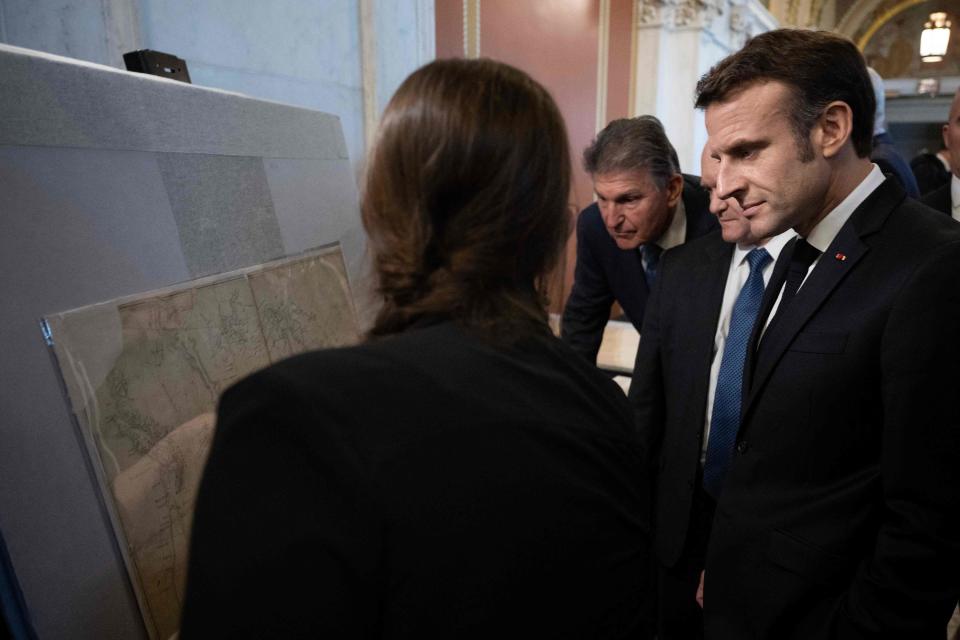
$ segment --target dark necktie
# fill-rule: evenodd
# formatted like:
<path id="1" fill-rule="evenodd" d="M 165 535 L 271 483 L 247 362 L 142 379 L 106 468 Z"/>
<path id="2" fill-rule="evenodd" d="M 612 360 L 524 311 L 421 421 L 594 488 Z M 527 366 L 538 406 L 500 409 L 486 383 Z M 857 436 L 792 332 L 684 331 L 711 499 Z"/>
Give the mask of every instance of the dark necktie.
<path id="1" fill-rule="evenodd" d="M 647 286 L 652 289 L 654 283 L 657 275 L 659 259 L 662 252 L 662 248 L 654 243 L 648 243 L 641 246 L 641 254 Z"/>
<path id="2" fill-rule="evenodd" d="M 763 268 L 772 258 L 764 248 L 755 248 L 747 254 L 746 259 L 750 267 L 750 273 L 734 304 L 717 379 L 708 442 L 703 481 L 705 490 L 715 498 L 719 496 L 736 440 L 740 420 L 741 394 L 744 366 L 751 334 L 759 311 L 764 291 Z"/>
<path id="3" fill-rule="evenodd" d="M 777 311 L 767 327 L 768 332 L 780 318 L 781 318 L 806 277 L 810 266 L 822 253 L 802 238 L 797 238 L 787 273 L 783 291 Z"/>

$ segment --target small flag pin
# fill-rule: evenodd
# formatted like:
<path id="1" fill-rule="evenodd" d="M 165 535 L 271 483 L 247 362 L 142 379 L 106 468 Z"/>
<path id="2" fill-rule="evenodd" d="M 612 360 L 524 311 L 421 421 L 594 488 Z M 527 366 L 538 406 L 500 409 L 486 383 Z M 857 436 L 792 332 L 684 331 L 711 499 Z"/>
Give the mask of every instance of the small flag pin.
<path id="1" fill-rule="evenodd" d="M 848 258 L 847 257 L 844 253 L 838 252 L 835 255 L 835 259 L 842 262 L 846 260 Z"/>

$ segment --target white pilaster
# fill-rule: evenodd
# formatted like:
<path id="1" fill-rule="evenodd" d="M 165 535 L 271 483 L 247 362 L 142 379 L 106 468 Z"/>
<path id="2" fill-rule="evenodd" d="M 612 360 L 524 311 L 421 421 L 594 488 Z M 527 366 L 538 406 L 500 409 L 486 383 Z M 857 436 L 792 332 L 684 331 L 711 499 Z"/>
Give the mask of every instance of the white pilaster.
<path id="1" fill-rule="evenodd" d="M 663 123 L 666 131 L 678 154 L 682 170 L 688 173 L 700 173 L 699 155 L 707 139 L 702 114 L 694 108 L 694 98 L 697 81 L 714 64 L 743 45 L 748 37 L 776 27 L 776 21 L 758 0 L 637 0 L 636 19 L 636 41 L 634 115 L 655 114 Z"/>

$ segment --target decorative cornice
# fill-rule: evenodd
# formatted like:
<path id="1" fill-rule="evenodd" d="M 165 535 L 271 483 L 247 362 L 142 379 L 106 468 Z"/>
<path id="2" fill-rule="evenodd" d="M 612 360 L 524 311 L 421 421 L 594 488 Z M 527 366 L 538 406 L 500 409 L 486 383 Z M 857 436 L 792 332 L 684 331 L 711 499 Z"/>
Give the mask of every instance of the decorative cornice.
<path id="1" fill-rule="evenodd" d="M 701 28 L 707 25 L 715 18 L 723 14 L 727 0 L 638 0 L 636 12 L 637 27 L 641 28 L 665 26 L 671 28 Z"/>
<path id="2" fill-rule="evenodd" d="M 662 19 L 663 0 L 638 0 L 635 13 L 636 17 L 636 24 L 637 28 L 644 27 L 659 26 L 663 24 Z"/>
<path id="3" fill-rule="evenodd" d="M 742 5 L 735 5 L 731 7 L 729 24 L 730 34 L 730 44 L 734 50 L 742 48 L 746 42 L 752 35 L 751 23 L 748 9 Z"/>

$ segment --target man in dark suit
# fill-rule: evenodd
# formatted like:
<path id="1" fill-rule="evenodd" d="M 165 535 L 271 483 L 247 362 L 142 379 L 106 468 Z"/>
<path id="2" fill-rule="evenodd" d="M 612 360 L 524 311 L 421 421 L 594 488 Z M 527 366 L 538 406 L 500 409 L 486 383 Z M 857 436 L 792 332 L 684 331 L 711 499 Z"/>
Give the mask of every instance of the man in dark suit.
<path id="1" fill-rule="evenodd" d="M 881 170 L 884 174 L 893 177 L 910 197 L 918 199 L 920 194 L 916 179 L 909 165 L 896 148 L 893 138 L 887 129 L 887 124 L 885 118 L 885 91 L 883 79 L 873 68 L 868 68 L 876 103 L 872 143 L 873 147 L 870 158 Z"/>
<path id="2" fill-rule="evenodd" d="M 949 166 L 948 151 L 940 148 L 936 153 L 923 152 L 911 159 L 910 164 L 911 170 L 916 179 L 921 197 L 926 195 L 950 181 L 951 173 Z"/>
<path id="3" fill-rule="evenodd" d="M 921 201 L 931 207 L 960 221 L 960 90 L 958 90 L 952 102 L 947 123 L 944 124 L 942 132 L 944 144 L 947 150 L 951 169 L 950 181 L 924 196 Z"/>
<path id="4" fill-rule="evenodd" d="M 561 331 L 562 339 L 591 362 L 595 362 L 612 304 L 618 302 L 627 317 L 639 331 L 651 285 L 655 278 L 661 252 L 717 229 L 717 221 L 709 214 L 707 195 L 700 186 L 697 178 L 681 174 L 676 153 L 658 120 L 653 115 L 612 121 L 584 152 L 584 166 L 593 178 L 597 201 L 582 211 L 577 222 L 577 258 L 573 287 L 563 313 Z"/>
<path id="5" fill-rule="evenodd" d="M 960 375 L 960 287 L 960 226 L 910 199 L 869 160 L 874 101 L 862 55 L 849 40 L 824 32 L 782 29 L 755 36 L 741 50 L 718 63 L 697 85 L 697 106 L 705 109 L 711 154 L 717 165 L 717 197 L 738 199 L 754 235 L 763 237 L 792 227 L 801 237 L 785 247 L 766 290 L 747 353 L 741 396 L 726 401 L 740 405 L 740 422 L 734 425 L 707 552 L 703 597 L 706 635 L 711 638 L 902 638 L 940 640 L 960 591 L 960 409 L 954 388 Z"/>
<path id="6" fill-rule="evenodd" d="M 715 164 L 704 153 L 702 185 L 710 190 L 710 210 L 719 220 L 722 229 L 684 244 L 665 255 L 647 308 L 630 393 L 645 450 L 652 457 L 647 466 L 658 470 L 655 482 L 655 536 L 658 561 L 658 640 L 693 640 L 703 637 L 703 618 L 696 597 L 716 500 L 703 486 L 703 466 L 709 450 L 708 439 L 717 385 L 725 362 L 729 368 L 732 353 L 738 351 L 742 368 L 749 329 L 756 317 L 762 292 L 773 270 L 773 264 L 785 244 L 795 235 L 791 230 L 772 238 L 754 238 L 736 199 L 722 200 L 715 193 Z M 745 322 L 739 341 L 735 332 Z M 746 301 L 752 295 L 752 308 Z"/>

